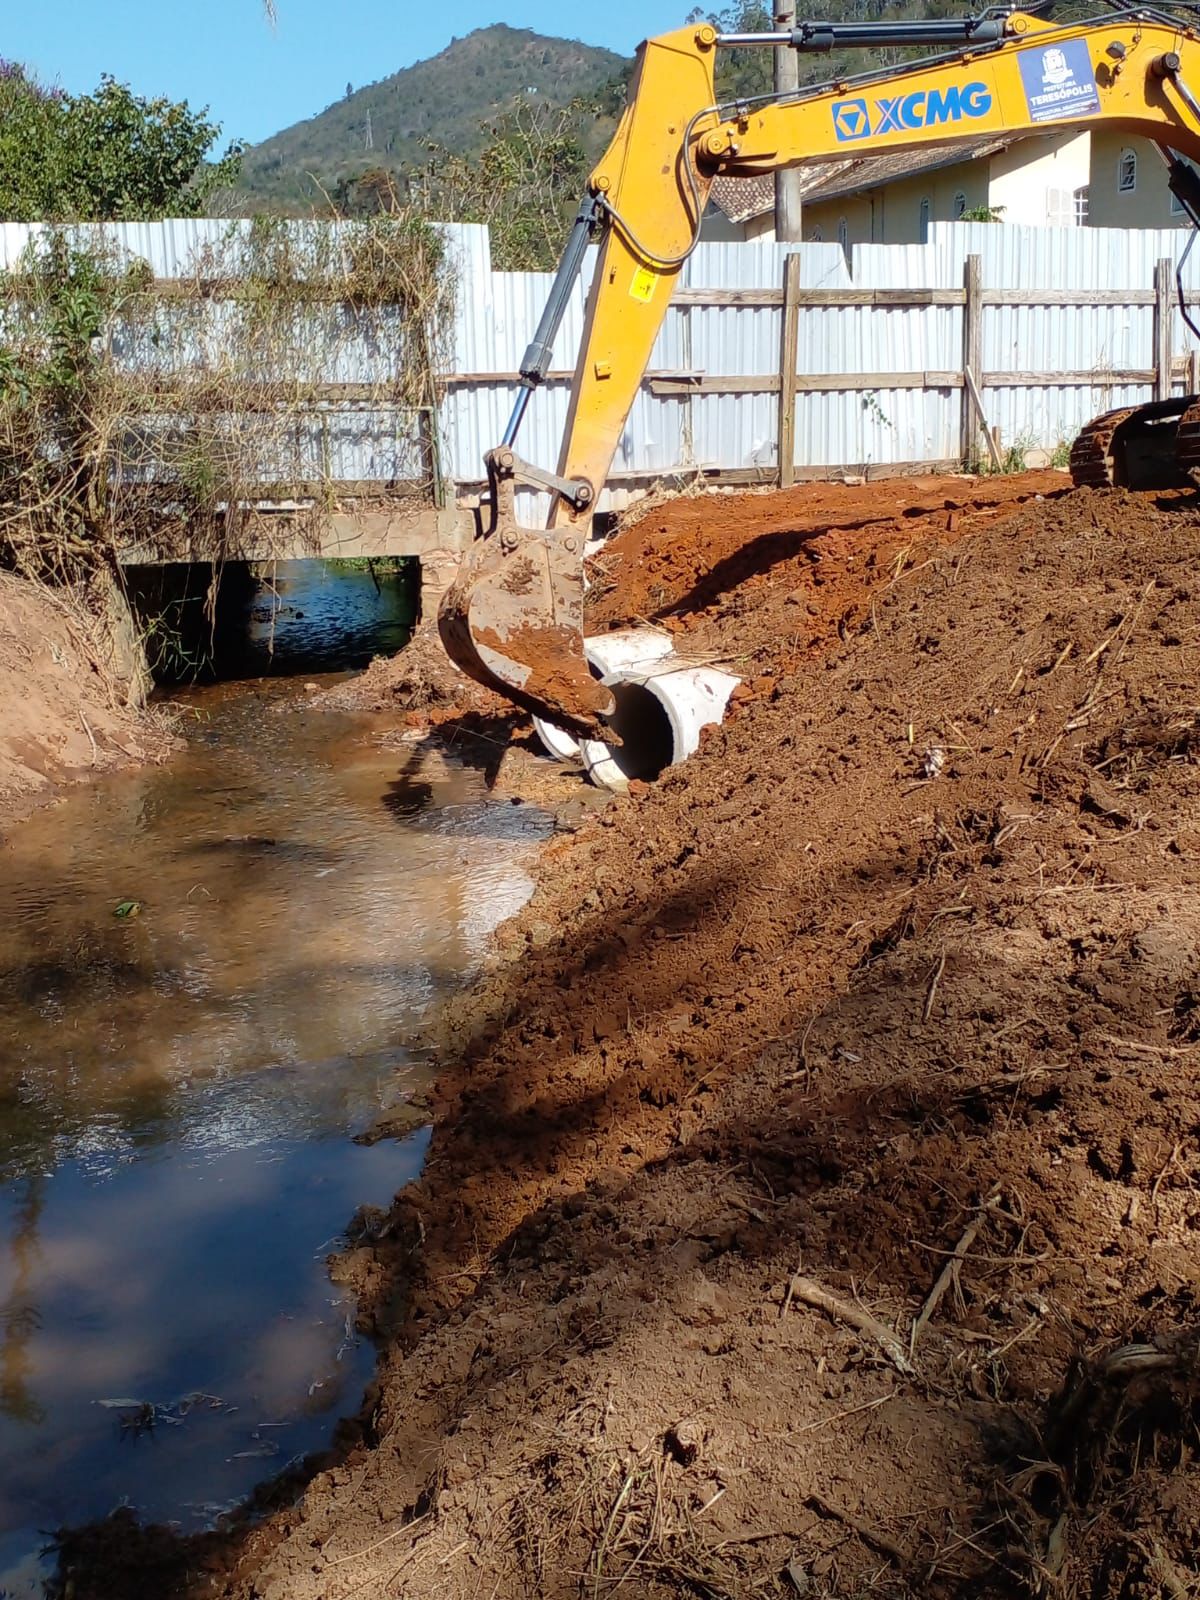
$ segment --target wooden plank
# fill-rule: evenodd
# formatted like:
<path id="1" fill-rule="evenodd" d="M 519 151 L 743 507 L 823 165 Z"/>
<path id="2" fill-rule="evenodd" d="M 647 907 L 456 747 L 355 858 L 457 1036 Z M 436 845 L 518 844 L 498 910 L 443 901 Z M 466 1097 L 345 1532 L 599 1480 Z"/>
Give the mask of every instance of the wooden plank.
<path id="1" fill-rule="evenodd" d="M 445 376 L 438 381 L 450 388 L 494 386 L 514 386 L 521 382 L 521 374 L 516 370 L 492 371 L 456 373 Z M 702 375 L 667 369 L 651 369 L 644 374 L 644 381 L 661 379 L 668 380 L 685 380 Z M 575 371 L 565 369 L 550 371 L 543 380 L 543 384 L 569 384 L 574 381 Z"/>
<path id="2" fill-rule="evenodd" d="M 1151 291 L 1120 290 L 1103 291 L 1034 289 L 1030 290 L 982 290 L 981 303 L 986 306 L 1061 306 L 1078 308 L 1096 306 L 1148 306 L 1154 304 L 1155 296 Z"/>
<path id="3" fill-rule="evenodd" d="M 1118 386 L 1153 385 L 1156 373 L 1149 369 L 1103 370 L 1055 372 L 1051 371 L 1003 372 L 984 373 L 980 381 L 981 388 L 1044 387 L 1078 387 L 1103 389 Z"/>
<path id="4" fill-rule="evenodd" d="M 418 480 L 344 479 L 331 478 L 314 480 L 291 479 L 284 481 L 247 481 L 238 485 L 238 497 L 243 504 L 287 503 L 290 508 L 295 501 L 314 501 L 324 508 L 330 501 L 371 499 L 387 504 L 398 515 L 419 514 L 431 504 L 431 485 Z M 169 505 L 178 495 L 177 485 L 165 480 L 161 482 L 121 483 L 119 492 L 123 499 L 154 512 L 164 503 Z"/>
<path id="5" fill-rule="evenodd" d="M 340 382 L 299 383 L 291 382 L 251 382 L 236 378 L 228 383 L 220 377 L 198 372 L 193 378 L 139 376 L 117 372 L 117 385 L 131 389 L 130 402 L 139 402 L 135 409 L 146 410 L 151 401 L 158 406 L 209 412 L 273 412 L 279 410 L 305 409 L 329 404 L 368 403 L 383 409 L 400 409 L 414 416 L 428 408 L 400 401 L 386 383 Z"/>
<path id="6" fill-rule="evenodd" d="M 968 369 L 973 373 L 981 373 L 983 369 L 982 324 L 982 267 L 980 255 L 969 255 L 964 265 L 964 305 L 962 335 L 962 365 L 964 372 Z M 968 388 L 964 381 L 960 419 L 960 446 L 964 463 L 969 467 L 975 462 L 976 411 Z"/>
<path id="7" fill-rule="evenodd" d="M 900 477 L 952 474 L 961 473 L 961 462 L 956 458 L 925 461 L 908 461 L 889 463 L 862 463 L 836 467 L 797 468 L 796 482 L 821 482 L 860 478 L 865 482 Z"/>
<path id="8" fill-rule="evenodd" d="M 689 288 L 676 291 L 671 300 L 672 306 L 685 307 L 693 306 L 706 307 L 730 306 L 764 308 L 783 306 L 783 293 L 778 289 L 715 289 Z"/>
<path id="9" fill-rule="evenodd" d="M 975 410 L 979 428 L 983 433 L 994 468 L 998 471 L 1002 470 L 1002 458 L 996 433 L 988 422 L 981 395 L 971 368 L 968 364 L 964 369 L 963 375 L 966 391 Z"/>
<path id="10" fill-rule="evenodd" d="M 658 489 L 677 485 L 681 487 L 701 483 L 706 486 L 774 486 L 775 472 L 772 467 L 756 467 L 711 469 L 681 466 L 675 469 L 618 470 L 609 474 L 605 484 L 610 487 Z M 959 473 L 962 469 L 959 459 L 940 459 L 889 463 L 860 463 L 795 469 L 795 482 L 837 481 L 847 477 L 870 479 L 929 474 Z M 473 480 L 470 485 L 460 484 L 460 495 L 468 490 L 481 491 L 484 486 L 482 480 Z"/>
<path id="11" fill-rule="evenodd" d="M 799 253 L 793 252 L 786 257 L 784 273 L 784 309 L 782 321 L 780 367 L 780 392 L 777 437 L 777 453 L 779 484 L 781 488 L 789 487 L 794 481 L 795 459 L 795 426 L 799 329 L 799 302 L 802 259 Z"/>
<path id="12" fill-rule="evenodd" d="M 798 374 L 795 385 L 797 394 L 809 393 L 915 389 L 952 390 L 965 388 L 962 372 L 927 370 L 923 371 Z M 985 372 L 976 379 L 979 388 L 1049 387 L 1106 388 L 1117 386 L 1149 386 L 1155 382 L 1155 372 L 1150 369 L 1096 369 L 1072 371 Z M 703 374 L 651 378 L 648 387 L 654 396 L 721 395 L 775 393 L 780 391 L 780 379 L 775 374 L 728 377 Z M 1178 367 L 1176 377 L 1184 378 L 1184 368 Z"/>
<path id="13" fill-rule="evenodd" d="M 521 381 L 521 374 L 513 369 L 500 371 L 480 371 L 449 374 L 440 380 L 446 387 L 474 387 L 492 385 L 514 386 Z M 573 382 L 574 371 L 565 369 L 548 372 L 543 380 L 543 384 L 560 384 Z"/>
<path id="14" fill-rule="evenodd" d="M 1150 306 L 1156 302 L 1152 290 L 1060 290 L 1046 289 L 1012 290 L 983 290 L 983 305 Z M 963 290 L 914 288 L 891 290 L 804 290 L 802 304 L 833 306 L 962 305 Z M 777 308 L 784 304 L 783 293 L 778 289 L 684 288 L 672 295 L 673 306 Z M 159 278 L 148 284 L 144 293 L 166 299 L 197 297 L 216 300 L 244 295 L 247 280 L 235 276 L 208 278 Z M 335 284 L 322 285 L 315 299 L 322 303 L 337 303 L 340 297 Z"/>
<path id="15" fill-rule="evenodd" d="M 1155 305 L 1153 323 L 1153 353 L 1155 399 L 1162 400 L 1170 398 L 1172 391 L 1171 359 L 1172 355 L 1173 313 L 1172 301 L 1174 270 L 1170 258 L 1159 258 L 1155 270 Z"/>
<path id="16" fill-rule="evenodd" d="M 956 389 L 962 387 L 963 379 L 961 373 L 950 371 L 914 371 L 910 372 L 878 372 L 835 374 L 810 374 L 798 376 L 797 389 L 802 392 L 833 392 L 863 390 L 927 389 Z"/>
<path id="17" fill-rule="evenodd" d="M 815 289 L 802 290 L 799 298 L 801 306 L 808 307 L 892 309 L 963 305 L 964 291 L 951 289 L 911 288 L 905 289 L 831 290 Z"/>
<path id="18" fill-rule="evenodd" d="M 627 487 L 643 485 L 648 488 L 677 483 L 682 486 L 698 482 L 717 487 L 773 484 L 774 469 L 758 467 L 715 469 L 680 468 L 676 470 L 624 470 L 611 473 L 606 481 L 608 485 Z M 961 462 L 956 459 L 939 459 L 930 461 L 907 461 L 895 463 L 858 463 L 846 465 L 795 468 L 795 483 L 836 481 L 848 476 L 864 477 L 868 479 L 961 471 Z"/>
<path id="19" fill-rule="evenodd" d="M 775 394 L 780 392 L 781 382 L 779 374 L 725 377 L 715 377 L 704 374 L 669 377 L 653 377 L 648 380 L 649 393 L 657 397 L 677 397 L 699 395 Z"/>

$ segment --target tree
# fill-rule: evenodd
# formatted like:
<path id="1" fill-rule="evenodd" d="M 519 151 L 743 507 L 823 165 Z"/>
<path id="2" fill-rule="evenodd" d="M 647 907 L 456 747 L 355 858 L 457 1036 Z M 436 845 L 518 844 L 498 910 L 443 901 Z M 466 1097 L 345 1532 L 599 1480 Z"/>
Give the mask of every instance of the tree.
<path id="1" fill-rule="evenodd" d="M 144 99 L 106 75 L 93 93 L 75 96 L 41 85 L 17 64 L 0 62 L 0 219 L 22 221 L 151 220 L 168 216 L 202 216 L 214 191 L 235 181 L 243 148 L 235 143 L 218 162 L 207 159 L 221 129 L 202 111 L 193 111 L 186 102 Z"/>
<path id="2" fill-rule="evenodd" d="M 722 101 L 753 98 L 771 92 L 773 85 L 773 57 L 770 48 L 757 49 L 733 49 L 719 52 L 717 69 L 717 90 Z M 774 27 L 772 9 L 760 0 L 740 0 L 736 3 L 714 12 L 696 8 L 688 17 L 689 22 L 709 22 L 722 33 L 746 33 L 768 31 Z"/>
<path id="3" fill-rule="evenodd" d="M 431 147 L 430 159 L 420 171 L 406 175 L 407 198 L 424 216 L 445 221 L 486 223 L 490 228 L 494 261 L 501 270 L 550 269 L 556 264 L 573 214 L 584 191 L 593 160 L 585 137 L 600 111 L 596 106 L 577 102 L 565 108 L 519 99 L 489 127 L 487 143 L 478 155 L 464 156 Z"/>

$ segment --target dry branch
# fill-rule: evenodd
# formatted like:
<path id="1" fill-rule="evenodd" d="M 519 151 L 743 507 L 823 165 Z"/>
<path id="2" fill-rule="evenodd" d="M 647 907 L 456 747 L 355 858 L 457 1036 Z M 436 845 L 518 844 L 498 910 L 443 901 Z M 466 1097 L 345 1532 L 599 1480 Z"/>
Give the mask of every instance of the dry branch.
<path id="1" fill-rule="evenodd" d="M 794 1275 L 789 1286 L 792 1297 L 852 1327 L 874 1340 L 881 1348 L 902 1375 L 911 1376 L 914 1370 L 897 1335 L 877 1318 L 861 1307 L 837 1297 L 811 1279 L 800 1275 Z"/>
<path id="2" fill-rule="evenodd" d="M 922 1331 L 952 1283 L 957 1285 L 962 1264 L 990 1211 L 998 1205 L 1000 1197 L 996 1190 L 982 1205 L 961 1236 L 945 1264 L 912 1327 L 909 1344 L 909 1354 L 913 1354 Z"/>
<path id="3" fill-rule="evenodd" d="M 847 1510 L 815 1493 L 807 1495 L 807 1503 L 820 1514 L 849 1528 L 866 1544 L 885 1556 L 902 1569 L 909 1565 L 911 1558 L 909 1552 Z"/>

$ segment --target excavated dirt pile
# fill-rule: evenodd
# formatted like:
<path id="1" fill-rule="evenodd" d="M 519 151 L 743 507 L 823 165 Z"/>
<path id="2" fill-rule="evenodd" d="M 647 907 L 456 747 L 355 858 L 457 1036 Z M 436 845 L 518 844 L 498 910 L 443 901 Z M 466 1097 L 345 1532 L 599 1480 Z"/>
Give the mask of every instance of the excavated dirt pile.
<path id="1" fill-rule="evenodd" d="M 1049 474 L 1002 483 L 945 482 L 679 503 L 607 550 L 598 617 L 663 620 L 748 679 L 732 715 L 688 764 L 549 847 L 537 897 L 501 938 L 493 971 L 453 1019 L 428 1166 L 387 1217 L 365 1216 L 342 1267 L 391 1337 L 355 1443 L 289 1508 L 239 1540 L 221 1578 L 202 1576 L 199 1548 L 171 1592 L 296 1600 L 389 1596 L 996 1596 L 1181 1597 L 1196 1591 L 1200 1543 L 1197 1231 L 1200 1221 L 1200 507 L 1195 498 L 1068 492 Z"/>
<path id="2" fill-rule="evenodd" d="M 65 787 L 107 770 L 161 757 L 172 743 L 164 727 L 132 707 L 130 687 L 114 650 L 114 630 L 82 598 L 43 587 L 0 571 L 0 841 L 28 812 L 52 799 Z"/>

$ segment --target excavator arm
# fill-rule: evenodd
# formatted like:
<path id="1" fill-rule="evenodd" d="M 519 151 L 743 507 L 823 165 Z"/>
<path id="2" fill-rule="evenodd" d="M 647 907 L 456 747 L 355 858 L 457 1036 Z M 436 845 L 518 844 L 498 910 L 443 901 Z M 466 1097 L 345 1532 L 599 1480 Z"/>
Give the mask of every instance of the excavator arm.
<path id="1" fill-rule="evenodd" d="M 879 24 L 805 23 L 790 33 L 723 35 L 704 24 L 648 40 L 640 49 L 628 104 L 611 144 L 593 173 L 541 322 L 522 363 L 519 397 L 503 441 L 487 458 L 492 510 L 491 528 L 470 550 L 440 610 L 440 631 L 451 658 L 476 680 L 578 735 L 601 736 L 612 697 L 591 675 L 583 655 L 583 551 L 595 507 L 683 265 L 695 246 L 712 182 L 717 175 L 750 176 L 827 160 L 948 146 L 990 133 L 1049 132 L 1104 124 L 1153 141 L 1164 151 L 1172 187 L 1200 224 L 1200 181 L 1187 161 L 1200 153 L 1200 28 L 1190 10 L 1126 10 L 1065 27 L 1022 12 L 990 12 L 979 17 Z M 790 95 L 719 106 L 713 82 L 717 50 L 788 46 L 808 53 L 849 46 L 874 49 L 912 44 L 957 46 L 950 53 Z M 547 373 L 556 334 L 592 240 L 600 241 L 559 460 L 553 473 L 524 462 L 514 448 L 527 404 Z M 551 491 L 554 500 L 547 530 L 524 529 L 515 520 L 515 489 L 522 483 Z"/>

